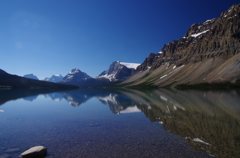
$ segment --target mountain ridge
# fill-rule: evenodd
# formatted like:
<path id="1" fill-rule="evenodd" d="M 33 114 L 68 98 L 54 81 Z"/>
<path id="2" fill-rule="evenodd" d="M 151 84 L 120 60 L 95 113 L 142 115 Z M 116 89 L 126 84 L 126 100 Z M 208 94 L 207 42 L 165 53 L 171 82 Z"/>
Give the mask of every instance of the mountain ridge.
<path id="1" fill-rule="evenodd" d="M 219 17 L 197 24 L 193 24 L 182 38 L 175 40 L 164 45 L 160 53 L 151 53 L 137 69 L 138 72 L 120 85 L 130 87 L 141 86 L 168 87 L 202 85 L 224 84 L 235 85 L 239 85 L 240 73 L 239 68 L 240 62 L 239 64 L 240 57 L 239 53 L 240 47 L 240 4 L 231 6 L 227 11 L 222 12 Z"/>
<path id="2" fill-rule="evenodd" d="M 10 74 L 0 69 L 0 89 L 7 89 L 5 90 L 14 89 L 44 89 L 55 90 L 68 89 L 77 88 L 74 86 L 70 85 L 58 84 L 45 81 L 36 80 L 34 79 L 30 79 L 23 77 L 15 75 Z"/>

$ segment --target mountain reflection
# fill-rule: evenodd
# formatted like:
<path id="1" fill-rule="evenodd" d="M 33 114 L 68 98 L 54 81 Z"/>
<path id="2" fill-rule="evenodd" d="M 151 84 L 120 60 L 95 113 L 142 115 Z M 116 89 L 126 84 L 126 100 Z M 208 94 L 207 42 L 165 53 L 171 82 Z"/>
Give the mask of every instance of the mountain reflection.
<path id="1" fill-rule="evenodd" d="M 159 121 L 167 129 L 176 134 L 186 138 L 189 143 L 197 149 L 201 149 L 218 157 L 238 157 L 240 154 L 240 98 L 239 92 L 235 91 L 227 92 L 219 92 L 187 91 L 156 90 L 143 93 L 138 91 L 125 92 L 125 95 L 129 96 L 133 100 L 138 103 L 138 108 L 152 121 Z M 144 105 L 151 105 L 150 109 L 143 106 Z"/>
<path id="2" fill-rule="evenodd" d="M 96 98 L 105 105 L 109 106 L 110 110 L 115 114 L 119 114 L 143 112 L 147 118 L 154 122 L 162 124 L 168 130 L 185 138 L 192 146 L 198 150 L 203 150 L 218 157 L 238 157 L 240 154 L 240 95 L 239 91 L 218 92 L 216 91 L 197 91 L 191 90 L 185 91 L 161 89 L 161 90 L 142 91 L 134 90 L 118 91 L 96 90 L 80 90 L 49 93 L 43 91 L 45 97 L 50 98 L 55 101 L 60 101 L 65 100 L 72 106 L 77 107 L 85 103 L 91 98 L 95 97 Z M 23 98 L 32 101 L 37 98 L 36 92 L 34 93 L 16 91 L 18 92 L 12 92 L 8 91 L 7 93 L 0 92 L 0 105 L 10 100 L 14 100 L 18 98 Z"/>

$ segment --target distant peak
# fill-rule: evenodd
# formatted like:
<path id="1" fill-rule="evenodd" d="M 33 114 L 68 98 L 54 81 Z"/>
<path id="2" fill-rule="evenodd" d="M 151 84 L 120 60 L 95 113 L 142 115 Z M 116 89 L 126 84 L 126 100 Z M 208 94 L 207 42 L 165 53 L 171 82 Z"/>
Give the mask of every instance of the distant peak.
<path id="1" fill-rule="evenodd" d="M 79 68 L 73 68 L 70 72 L 70 73 L 74 73 L 81 72 Z"/>
<path id="2" fill-rule="evenodd" d="M 39 80 L 37 76 L 31 73 L 29 74 L 27 74 L 23 76 L 23 77 L 31 79 Z"/>
<path id="3" fill-rule="evenodd" d="M 119 61 L 115 61 L 111 64 L 119 64 L 121 62 Z"/>

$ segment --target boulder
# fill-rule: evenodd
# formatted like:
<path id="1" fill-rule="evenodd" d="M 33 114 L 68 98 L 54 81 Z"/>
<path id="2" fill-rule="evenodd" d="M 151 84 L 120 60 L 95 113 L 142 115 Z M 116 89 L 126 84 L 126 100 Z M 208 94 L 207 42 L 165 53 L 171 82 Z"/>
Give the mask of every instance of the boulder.
<path id="1" fill-rule="evenodd" d="M 47 148 L 43 146 L 37 146 L 33 147 L 23 152 L 20 156 L 22 158 L 42 158 L 46 157 L 47 153 Z"/>

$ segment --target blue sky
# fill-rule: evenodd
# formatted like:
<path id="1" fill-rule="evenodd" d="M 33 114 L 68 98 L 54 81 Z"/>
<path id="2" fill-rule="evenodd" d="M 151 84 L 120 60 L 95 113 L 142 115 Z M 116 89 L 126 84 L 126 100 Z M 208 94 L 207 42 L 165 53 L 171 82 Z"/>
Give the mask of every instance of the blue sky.
<path id="1" fill-rule="evenodd" d="M 165 43 L 183 36 L 191 24 L 201 22 L 219 16 L 221 12 L 229 8 L 231 5 L 240 2 L 237 0 L 198 0 L 100 0 L 0 0 L 0 17 L 1 21 L 0 30 L 0 68 L 10 73 L 21 75 L 32 73 L 36 74 L 40 79 L 55 74 L 61 74 L 65 75 L 69 70 L 75 67 L 79 68 L 90 75 L 95 76 L 105 69 L 114 61 L 118 60 L 120 61 L 141 63 L 150 52 L 158 52 Z"/>

